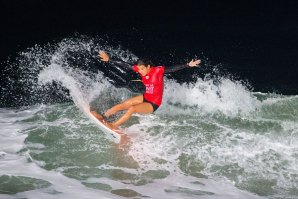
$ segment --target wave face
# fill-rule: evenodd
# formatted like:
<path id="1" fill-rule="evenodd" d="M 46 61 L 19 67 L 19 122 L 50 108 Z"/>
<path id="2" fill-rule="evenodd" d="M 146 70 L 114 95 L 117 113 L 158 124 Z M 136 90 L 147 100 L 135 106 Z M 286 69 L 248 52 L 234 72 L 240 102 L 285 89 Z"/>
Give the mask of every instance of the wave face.
<path id="1" fill-rule="evenodd" d="M 224 77 L 213 79 L 196 77 L 193 82 L 180 83 L 170 78 L 165 78 L 165 92 L 162 105 L 153 115 L 135 115 L 124 125 L 125 131 L 129 138 L 123 145 L 115 145 L 108 141 L 95 125 L 84 115 L 91 105 L 100 112 L 136 94 L 121 85 L 135 77 L 128 71 L 113 66 L 99 65 L 96 55 L 99 49 L 107 50 L 113 55 L 132 62 L 137 57 L 131 53 L 108 45 L 102 40 L 95 40 L 83 38 L 75 39 L 71 38 L 55 44 L 42 47 L 37 46 L 23 53 L 12 69 L 17 65 L 21 68 L 19 78 L 23 86 L 20 92 L 27 93 L 16 96 L 16 100 L 24 99 L 29 104 L 24 107 L 0 109 L 1 140 L 0 149 L 0 198 L 94 198 L 100 196 L 104 198 L 140 197 L 167 198 L 297 198 L 298 148 L 298 96 L 288 96 L 251 92 L 243 82 Z M 95 65 L 103 68 L 95 71 Z M 17 84 L 12 81 L 8 85 L 12 86 Z M 122 114 L 118 113 L 114 119 Z"/>

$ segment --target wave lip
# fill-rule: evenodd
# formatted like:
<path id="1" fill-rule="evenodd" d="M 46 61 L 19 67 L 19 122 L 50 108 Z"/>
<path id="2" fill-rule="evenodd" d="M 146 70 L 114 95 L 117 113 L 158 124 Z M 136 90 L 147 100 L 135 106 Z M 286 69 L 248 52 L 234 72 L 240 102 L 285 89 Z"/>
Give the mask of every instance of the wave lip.
<path id="1" fill-rule="evenodd" d="M 219 83 L 215 84 L 213 80 L 205 80 L 198 78 L 195 83 L 189 84 L 185 83 L 183 84 L 179 84 L 174 81 L 167 81 L 165 88 L 165 102 L 169 104 L 178 104 L 182 106 L 186 106 L 198 108 L 194 110 L 197 110 L 201 112 L 212 113 L 220 112 L 227 115 L 235 116 L 239 114 L 248 114 L 254 111 L 260 107 L 260 103 L 250 90 L 248 90 L 241 82 L 233 81 L 229 79 L 223 78 Z"/>

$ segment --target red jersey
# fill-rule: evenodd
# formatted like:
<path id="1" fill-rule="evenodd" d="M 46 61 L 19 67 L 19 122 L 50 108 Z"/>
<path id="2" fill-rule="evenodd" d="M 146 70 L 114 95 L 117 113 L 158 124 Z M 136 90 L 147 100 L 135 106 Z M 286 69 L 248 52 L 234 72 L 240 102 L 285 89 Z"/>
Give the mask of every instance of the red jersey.
<path id="1" fill-rule="evenodd" d="M 149 72 L 146 76 L 142 76 L 142 81 L 146 88 L 146 90 L 144 94 L 144 98 L 148 101 L 160 106 L 162 102 L 163 93 L 164 85 L 163 74 L 164 76 L 164 66 L 159 66 L 155 67 L 151 67 Z M 133 67 L 134 72 L 135 71 L 138 72 L 138 68 L 135 64 Z"/>

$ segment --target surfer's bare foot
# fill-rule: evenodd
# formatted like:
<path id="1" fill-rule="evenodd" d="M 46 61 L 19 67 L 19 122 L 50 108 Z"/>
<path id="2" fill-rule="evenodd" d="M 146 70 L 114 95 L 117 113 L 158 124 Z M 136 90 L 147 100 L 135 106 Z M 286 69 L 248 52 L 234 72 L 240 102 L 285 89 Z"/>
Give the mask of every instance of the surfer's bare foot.
<path id="1" fill-rule="evenodd" d="M 104 120 L 101 122 L 107 127 L 110 129 L 112 129 L 112 125 Z"/>
<path id="2" fill-rule="evenodd" d="M 123 135 L 125 134 L 120 130 L 121 129 L 117 126 L 115 126 L 112 124 L 113 127 L 112 130 L 122 136 Z"/>
<path id="3" fill-rule="evenodd" d="M 98 120 L 102 121 L 103 119 L 103 117 L 95 111 L 90 111 L 92 115 L 94 115 Z"/>
<path id="4" fill-rule="evenodd" d="M 112 128 L 113 126 L 112 130 L 120 130 L 118 125 L 116 125 L 113 123 L 111 123 Z"/>
<path id="5" fill-rule="evenodd" d="M 104 125 L 105 125 L 109 128 L 114 131 L 119 131 L 120 130 L 118 126 L 113 123 L 109 123 L 103 120 Z"/>
<path id="6" fill-rule="evenodd" d="M 116 126 L 111 123 L 109 123 L 104 120 L 103 119 L 103 124 L 107 127 L 114 131 L 119 131 L 120 130 L 118 126 Z"/>
<path id="7" fill-rule="evenodd" d="M 104 113 L 105 117 L 109 117 L 115 113 L 112 109 L 108 109 L 105 113 L 105 115 Z"/>

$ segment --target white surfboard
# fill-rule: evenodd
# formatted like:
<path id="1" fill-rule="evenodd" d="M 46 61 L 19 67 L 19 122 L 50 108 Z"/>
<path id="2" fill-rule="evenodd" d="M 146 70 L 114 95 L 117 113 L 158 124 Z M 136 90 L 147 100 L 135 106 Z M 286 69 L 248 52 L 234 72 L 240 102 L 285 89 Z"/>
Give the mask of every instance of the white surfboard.
<path id="1" fill-rule="evenodd" d="M 89 112 L 88 116 L 89 116 L 91 120 L 95 122 L 95 123 L 104 134 L 105 134 L 108 139 L 118 144 L 119 142 L 120 144 L 121 139 L 121 135 L 118 133 L 112 130 L 107 127 L 101 122 L 93 115 Z"/>

